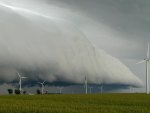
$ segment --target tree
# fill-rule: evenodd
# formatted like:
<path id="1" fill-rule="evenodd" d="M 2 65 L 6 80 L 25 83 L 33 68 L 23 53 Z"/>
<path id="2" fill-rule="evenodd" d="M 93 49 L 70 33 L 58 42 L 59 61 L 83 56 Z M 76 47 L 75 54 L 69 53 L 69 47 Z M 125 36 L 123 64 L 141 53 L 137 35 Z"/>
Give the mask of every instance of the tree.
<path id="1" fill-rule="evenodd" d="M 13 89 L 8 89 L 8 93 L 11 94 L 13 94 Z"/>
<path id="2" fill-rule="evenodd" d="M 36 94 L 41 94 L 41 92 L 38 88 L 36 92 L 38 93 Z"/>
<path id="3" fill-rule="evenodd" d="M 48 94 L 48 91 L 46 91 L 45 94 Z"/>
<path id="4" fill-rule="evenodd" d="M 19 94 L 17 95 L 21 94 L 20 90 L 16 89 L 15 92 L 15 94 Z"/>
<path id="5" fill-rule="evenodd" d="M 26 93 L 26 91 L 23 91 L 24 96 Z"/>

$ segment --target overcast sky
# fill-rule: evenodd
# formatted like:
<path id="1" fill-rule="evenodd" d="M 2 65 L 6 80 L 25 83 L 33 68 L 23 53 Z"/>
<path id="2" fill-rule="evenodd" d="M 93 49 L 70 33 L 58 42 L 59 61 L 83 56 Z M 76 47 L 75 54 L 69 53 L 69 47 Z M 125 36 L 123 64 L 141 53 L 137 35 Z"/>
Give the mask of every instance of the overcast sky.
<path id="1" fill-rule="evenodd" d="M 28 13 L 32 10 L 40 13 L 35 13 L 31 12 L 31 14 L 39 15 L 40 14 L 51 16 L 52 19 L 56 19 L 61 18 L 61 21 L 66 21 L 70 23 L 75 27 L 77 27 L 94 46 L 98 49 L 102 49 L 108 53 L 112 56 L 115 57 L 125 64 L 134 74 L 140 78 L 145 82 L 145 65 L 143 64 L 136 65 L 136 62 L 140 61 L 146 57 L 147 48 L 147 44 L 150 39 L 149 35 L 150 25 L 150 0 L 31 0 L 33 1 L 28 0 L 24 1 L 14 0 L 10 3 L 6 3 L 8 5 L 4 6 L 13 10 L 20 10 L 13 8 L 16 7 L 27 9 L 28 10 L 21 10 L 22 11 L 17 13 L 24 16 L 24 12 Z M 0 0 L 0 3 L 6 2 L 4 0 Z M 17 22 L 15 19 L 11 22 Z M 24 17 L 29 19 L 29 16 Z M 14 7 L 9 7 L 13 5 Z M 0 5 L 3 6 L 5 5 Z"/>
<path id="2" fill-rule="evenodd" d="M 149 17 L 150 10 L 149 5 L 150 7 L 150 1 L 148 0 L 96 0 L 56 0 L 52 2 L 52 3 L 56 5 L 56 4 L 60 6 L 60 7 L 64 7 L 77 13 L 80 13 L 87 16 L 87 18 L 89 18 L 103 25 L 102 27 L 105 27 L 112 32 L 106 31 L 104 32 L 109 33 L 107 34 L 97 35 L 95 34 L 97 36 L 90 37 L 92 41 L 98 45 L 100 47 L 102 47 L 114 55 L 122 58 L 133 59 L 145 57 L 147 46 L 147 43 L 150 39 L 149 35 L 150 19 L 149 20 L 150 16 Z M 110 34 L 114 35 L 111 37 L 107 37 L 110 35 L 107 35 Z M 102 32 L 103 34 L 102 30 L 97 32 Z M 51 1 L 47 2 L 51 3 Z M 102 42 L 105 41 L 105 43 Z M 58 1 L 60 2 L 55 2 Z"/>
<path id="3" fill-rule="evenodd" d="M 56 4 L 62 7 L 64 7 L 74 11 L 74 12 L 81 13 L 96 22 L 99 23 L 97 30 L 93 31 L 93 35 L 88 38 L 98 47 L 103 49 L 112 55 L 118 58 L 128 66 L 132 71 L 134 73 L 138 76 L 145 82 L 145 64 L 136 65 L 135 63 L 142 59 L 146 57 L 147 47 L 147 42 L 150 41 L 150 1 L 148 0 L 55 0 L 59 2 L 53 2 L 56 6 Z M 92 28 L 87 31 L 92 31 L 93 28 Z"/>
<path id="4" fill-rule="evenodd" d="M 146 57 L 147 48 L 147 44 L 150 39 L 150 1 L 148 0 L 60 0 L 50 1 L 46 0 L 50 4 L 54 4 L 60 7 L 62 7 L 83 15 L 95 22 L 98 23 L 97 25 L 93 24 L 93 28 L 89 28 L 85 25 L 87 28 L 88 32 L 93 32 L 92 36 L 87 36 L 96 46 L 103 49 L 112 55 L 120 59 L 138 76 L 145 81 L 145 71 L 144 64 L 136 65 L 135 63 L 142 59 Z M 73 21 L 79 23 L 80 25 L 80 21 L 78 22 L 78 18 L 74 16 Z M 95 28 L 94 30 L 92 29 Z"/>

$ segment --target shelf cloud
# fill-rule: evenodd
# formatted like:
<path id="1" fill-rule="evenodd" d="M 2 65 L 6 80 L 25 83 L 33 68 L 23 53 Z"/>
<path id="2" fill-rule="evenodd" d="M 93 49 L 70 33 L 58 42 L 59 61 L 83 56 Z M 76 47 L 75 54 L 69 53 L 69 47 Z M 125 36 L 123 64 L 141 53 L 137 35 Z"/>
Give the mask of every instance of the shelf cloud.
<path id="1" fill-rule="evenodd" d="M 98 48 L 86 37 L 85 28 L 89 27 L 92 20 L 88 19 L 83 15 L 70 10 L 66 8 L 55 5 L 50 4 L 46 4 L 46 1 L 37 1 L 33 0 L 29 1 L 17 0 L 8 1 L 0 0 L 0 65 L 0 80 L 3 82 L 11 82 L 16 80 L 16 71 L 18 71 L 26 76 L 31 80 L 35 81 L 40 80 L 46 80 L 49 82 L 59 81 L 77 83 L 83 83 L 86 75 L 89 83 L 98 84 L 98 83 L 111 84 L 122 84 L 136 86 L 142 86 L 143 84 L 141 80 L 131 72 L 129 68 L 124 65 L 120 60 L 110 55 L 102 49 Z M 86 23 L 83 28 L 82 24 L 81 26 L 83 20 Z M 72 18 L 75 16 L 77 19 Z"/>

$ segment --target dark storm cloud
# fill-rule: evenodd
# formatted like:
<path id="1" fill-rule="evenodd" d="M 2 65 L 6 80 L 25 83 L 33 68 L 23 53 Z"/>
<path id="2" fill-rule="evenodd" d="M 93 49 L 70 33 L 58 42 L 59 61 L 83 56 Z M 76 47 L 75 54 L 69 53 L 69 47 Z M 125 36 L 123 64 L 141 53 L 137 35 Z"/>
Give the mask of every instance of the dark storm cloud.
<path id="1" fill-rule="evenodd" d="M 49 1 L 49 5 L 44 2 L 39 0 L 39 3 L 35 0 L 21 1 L 15 0 L 7 2 L 3 0 L 0 0 L 1 16 L 1 26 L 3 26 L 1 29 L 0 43 L 2 52 L 0 53 L 1 59 L 1 64 L 4 71 L 1 76 L 1 80 L 5 76 L 4 80 L 10 81 L 16 79 L 14 71 L 15 72 L 18 70 L 22 72 L 26 71 L 26 75 L 32 80 L 38 81 L 39 80 L 47 80 L 50 82 L 62 80 L 77 83 L 83 83 L 85 75 L 88 76 L 89 83 L 98 83 L 103 82 L 107 84 L 113 83 L 135 85 L 139 86 L 142 85 L 141 80 L 137 77 L 123 64 L 117 59 L 108 54 L 102 50 L 94 46 L 91 41 L 87 39 L 99 36 L 106 36 L 110 39 L 109 43 L 102 41 L 97 41 L 98 44 L 104 44 L 108 46 L 114 46 L 111 44 L 111 40 L 117 41 L 118 44 L 118 39 L 120 31 L 116 30 L 117 28 L 115 24 L 115 18 L 112 17 L 111 11 L 116 10 L 116 4 L 111 1 L 100 1 L 91 2 L 89 1 L 85 2 L 84 0 L 80 1 Z M 6 72 L 7 69 L 13 70 L 11 74 Z M 107 18 L 112 18 L 113 21 L 109 21 Z M 117 15 L 121 13 L 119 10 L 116 14 Z M 115 39 L 116 35 L 118 37 Z M 95 28 L 99 28 L 98 30 Z M 9 80 L 6 78 L 10 78 Z"/>
<path id="2" fill-rule="evenodd" d="M 93 18 L 99 22 L 101 22 L 108 26 L 109 26 L 116 30 L 125 34 L 133 34 L 144 35 L 144 37 L 148 39 L 150 38 L 146 36 L 149 36 L 150 24 L 150 17 L 149 12 L 150 14 L 150 7 L 149 9 L 150 3 L 150 1 L 148 0 L 106 0 L 65 0 L 56 0 L 57 2 L 56 1 L 57 5 L 59 1 L 59 3 L 64 3 L 60 5 L 60 6 L 64 4 L 65 3 L 64 7 L 68 7 L 68 8 L 80 11 L 88 15 L 90 17 L 88 18 Z M 141 38 L 139 37 L 128 37 L 131 38 Z M 51 1 L 48 2 L 51 3 Z"/>
<path id="3" fill-rule="evenodd" d="M 101 29 L 99 29 L 99 36 L 95 37 L 94 38 L 94 34 L 92 38 L 90 36 L 90 39 L 100 47 L 103 48 L 109 52 L 117 57 L 121 58 L 132 59 L 139 59 L 145 57 L 147 46 L 147 42 L 150 41 L 150 14 L 149 16 L 150 10 L 150 1 L 148 0 L 91 0 L 54 0 L 56 1 L 50 0 L 45 0 L 46 2 L 50 4 L 54 4 L 60 7 L 66 8 L 75 12 L 80 13 L 88 18 L 93 19 L 93 20 L 103 24 L 103 25 L 108 27 L 110 29 L 114 30 L 116 32 L 114 36 L 112 35 L 114 34 L 110 34 L 109 38 L 101 36 Z M 107 28 L 106 30 L 108 34 L 110 33 L 110 32 Z M 107 45 L 106 44 L 108 40 L 109 42 L 109 46 Z M 110 38 L 111 37 L 112 37 L 110 41 L 109 40 Z M 127 45 L 131 45 L 130 47 Z"/>

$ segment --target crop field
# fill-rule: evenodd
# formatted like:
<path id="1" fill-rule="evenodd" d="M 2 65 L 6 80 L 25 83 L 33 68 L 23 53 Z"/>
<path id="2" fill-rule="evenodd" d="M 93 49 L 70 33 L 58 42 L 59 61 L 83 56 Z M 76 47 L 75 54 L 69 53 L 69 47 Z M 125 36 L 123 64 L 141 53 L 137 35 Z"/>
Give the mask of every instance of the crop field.
<path id="1" fill-rule="evenodd" d="M 142 94 L 102 94 L 82 95 L 77 95 L 73 94 L 71 95 L 31 95 L 33 96 L 27 95 L 4 95 L 0 96 L 0 113 L 150 113 L 150 95 Z"/>

